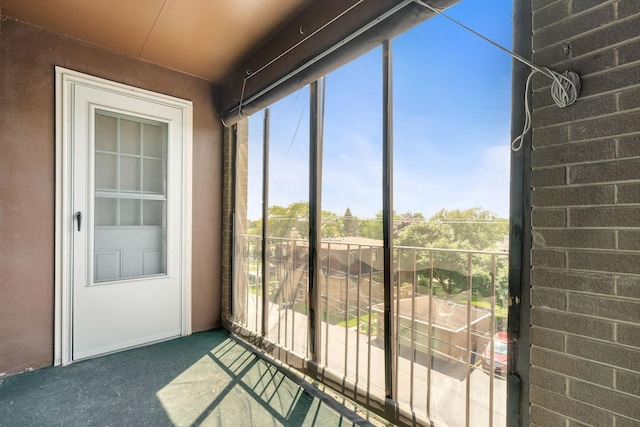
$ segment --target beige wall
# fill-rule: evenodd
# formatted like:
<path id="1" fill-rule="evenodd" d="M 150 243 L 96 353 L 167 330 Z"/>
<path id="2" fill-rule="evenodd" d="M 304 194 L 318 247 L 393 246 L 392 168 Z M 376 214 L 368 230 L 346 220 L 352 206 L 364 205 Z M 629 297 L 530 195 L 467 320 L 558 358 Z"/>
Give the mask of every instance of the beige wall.
<path id="1" fill-rule="evenodd" d="M 198 331 L 220 326 L 220 285 L 222 162 L 222 131 L 215 107 L 216 97 L 213 85 L 209 82 L 141 61 L 9 19 L 0 23 L 0 375 L 51 365 L 53 358 L 54 307 L 55 121 L 54 101 L 55 97 L 54 65 L 134 86 L 190 100 L 193 104 L 193 259 L 192 276 L 193 330 Z"/>

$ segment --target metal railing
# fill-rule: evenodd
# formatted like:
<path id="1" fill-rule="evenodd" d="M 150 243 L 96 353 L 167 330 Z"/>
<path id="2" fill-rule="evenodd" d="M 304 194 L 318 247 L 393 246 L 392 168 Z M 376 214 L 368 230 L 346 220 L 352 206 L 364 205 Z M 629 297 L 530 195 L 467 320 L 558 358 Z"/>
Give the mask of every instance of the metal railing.
<path id="1" fill-rule="evenodd" d="M 381 276 L 384 268 L 381 245 L 359 243 L 346 239 L 322 241 L 321 247 L 320 322 L 317 327 L 321 342 L 317 363 L 336 377 L 355 395 L 384 401 L 385 345 L 394 345 L 396 389 L 393 396 L 400 408 L 418 419 L 429 419 L 446 425 L 501 426 L 506 423 L 506 384 L 501 374 L 506 373 L 501 353 L 496 353 L 497 343 L 502 348 L 500 331 L 506 324 L 506 268 L 509 256 L 505 252 L 475 251 L 395 246 L 393 261 L 392 343 L 384 343 Z M 299 239 L 268 238 L 268 255 L 262 256 L 262 238 L 258 236 L 236 235 L 235 256 L 234 321 L 257 334 L 261 334 L 280 347 L 303 358 L 308 358 L 308 241 Z M 269 307 L 262 307 L 262 290 L 268 292 Z M 268 330 L 262 332 L 263 310 L 267 319 Z M 269 271 L 265 282 L 261 271 Z M 268 262 L 268 269 L 262 269 L 262 262 Z"/>

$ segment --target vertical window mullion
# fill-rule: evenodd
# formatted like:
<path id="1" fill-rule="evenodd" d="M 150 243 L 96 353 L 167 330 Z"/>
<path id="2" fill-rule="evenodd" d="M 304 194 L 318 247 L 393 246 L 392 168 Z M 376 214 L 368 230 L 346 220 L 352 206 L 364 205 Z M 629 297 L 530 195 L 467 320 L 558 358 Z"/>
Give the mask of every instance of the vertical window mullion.
<path id="1" fill-rule="evenodd" d="M 121 120 L 119 117 L 117 120 L 116 147 L 116 192 L 117 196 L 116 211 L 116 225 L 119 226 L 121 217 L 121 200 L 120 196 L 121 190 L 121 181 L 120 183 L 121 175 Z"/>
<path id="2" fill-rule="evenodd" d="M 234 319 L 234 322 L 238 322 L 238 317 L 235 308 L 234 302 L 236 298 L 236 290 L 235 279 L 236 269 L 237 245 L 238 233 L 236 227 L 236 217 L 238 189 L 237 190 L 238 180 L 238 157 L 237 153 L 238 149 L 237 145 L 238 141 L 237 134 L 239 125 L 235 124 L 226 130 L 230 133 L 230 139 L 231 161 L 233 173 L 231 173 L 231 201 L 230 205 L 232 210 L 232 214 L 231 232 L 232 236 L 231 241 L 231 260 L 230 264 L 231 290 L 229 293 L 229 299 L 228 308 L 230 316 Z M 243 246 L 242 254 L 244 258 L 246 253 Z M 248 316 L 242 316 L 246 324 Z M 244 233 L 248 235 L 248 229 Z M 250 239 L 246 238 L 247 244 Z M 166 190 L 165 197 L 166 199 Z"/>
<path id="3" fill-rule="evenodd" d="M 392 298 L 393 294 L 392 266 L 393 262 L 393 233 L 392 177 L 393 157 L 392 96 L 392 69 L 391 46 L 390 40 L 385 40 L 382 45 L 383 91 L 383 201 L 383 238 L 384 266 L 383 280 L 384 286 L 384 345 L 385 367 L 385 396 L 392 401 L 397 399 L 397 381 L 395 365 L 395 354 L 397 350 L 395 345 L 394 332 L 392 328 L 393 310 Z"/>
<path id="4" fill-rule="evenodd" d="M 324 101 L 324 90 L 325 80 L 323 78 L 310 84 L 310 125 L 309 130 L 310 134 L 309 141 L 310 145 L 309 162 L 310 175 L 309 180 L 309 255 L 308 264 L 309 278 L 309 312 L 308 321 L 309 353 L 312 361 L 318 363 L 320 359 L 320 331 L 318 319 L 319 310 L 320 263 L 321 229 L 320 225 L 321 215 L 321 194 L 323 139 Z"/>
<path id="5" fill-rule="evenodd" d="M 144 143 L 143 145 L 144 137 L 144 125 L 140 123 L 139 141 L 140 153 L 140 160 L 139 177 L 140 183 L 139 194 L 143 196 L 144 182 Z M 139 203 L 140 208 L 139 215 L 139 223 L 142 227 L 144 224 L 144 203 L 141 196 Z"/>
<path id="6" fill-rule="evenodd" d="M 267 107 L 264 112 L 263 145 L 263 177 L 262 200 L 262 219 L 263 223 L 262 230 L 262 306 L 262 336 L 268 336 L 268 316 L 269 312 L 268 308 L 269 300 L 269 267 L 270 261 L 269 256 L 268 233 L 269 184 L 269 110 Z"/>

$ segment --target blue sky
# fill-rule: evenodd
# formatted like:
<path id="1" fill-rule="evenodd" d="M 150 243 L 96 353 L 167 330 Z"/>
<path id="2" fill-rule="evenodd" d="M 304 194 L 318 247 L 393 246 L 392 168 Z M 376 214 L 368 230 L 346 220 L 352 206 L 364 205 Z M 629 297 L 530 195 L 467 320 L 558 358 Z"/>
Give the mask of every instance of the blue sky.
<path id="1" fill-rule="evenodd" d="M 442 208 L 461 209 L 481 206 L 503 217 L 508 217 L 511 65 L 510 56 L 442 17 L 434 17 L 393 40 L 394 142 L 394 210 L 399 213 L 420 212 L 428 217 Z M 382 81 L 381 48 L 377 48 L 354 61 L 329 74 L 326 81 L 325 133 L 323 161 L 322 208 L 342 215 L 348 206 L 357 217 L 372 217 L 382 209 Z M 269 197 L 271 205 L 285 206 L 308 198 L 308 87 L 271 105 Z M 511 0 L 464 0 L 444 12 L 507 48 L 511 46 Z M 249 219 L 260 218 L 261 201 L 262 112 L 250 117 Z"/>

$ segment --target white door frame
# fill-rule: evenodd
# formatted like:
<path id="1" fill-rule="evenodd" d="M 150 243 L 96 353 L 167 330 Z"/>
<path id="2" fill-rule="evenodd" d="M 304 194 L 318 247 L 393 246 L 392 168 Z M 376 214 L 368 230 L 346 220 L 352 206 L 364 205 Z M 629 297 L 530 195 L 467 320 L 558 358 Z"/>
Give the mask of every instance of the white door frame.
<path id="1" fill-rule="evenodd" d="M 183 150 L 182 181 L 183 185 L 182 208 L 182 257 L 181 261 L 182 305 L 181 336 L 188 335 L 192 332 L 191 299 L 192 202 L 192 103 L 189 101 L 113 82 L 56 66 L 56 197 L 55 220 L 55 315 L 54 338 L 54 365 L 66 365 L 72 362 L 72 274 L 73 270 L 71 237 L 74 224 L 74 218 L 71 204 L 72 176 L 72 152 L 74 92 L 76 85 L 80 85 L 113 92 L 128 97 L 157 103 L 173 107 L 181 110 L 183 119 Z"/>

